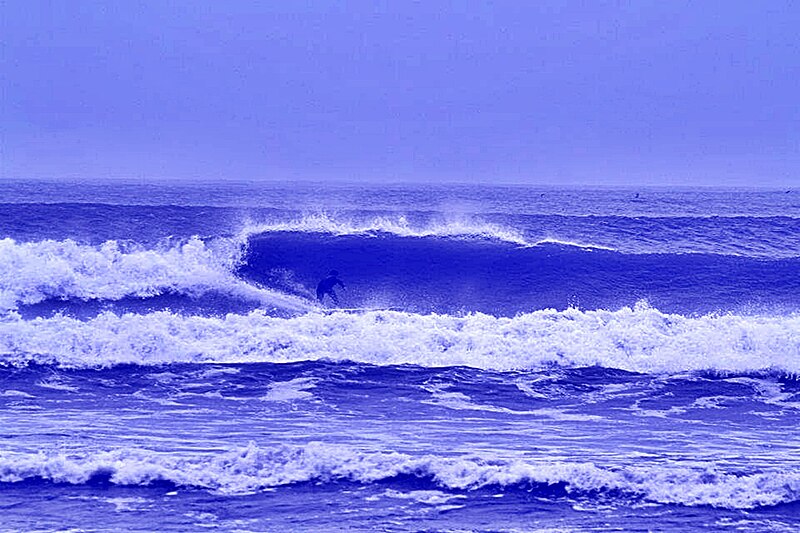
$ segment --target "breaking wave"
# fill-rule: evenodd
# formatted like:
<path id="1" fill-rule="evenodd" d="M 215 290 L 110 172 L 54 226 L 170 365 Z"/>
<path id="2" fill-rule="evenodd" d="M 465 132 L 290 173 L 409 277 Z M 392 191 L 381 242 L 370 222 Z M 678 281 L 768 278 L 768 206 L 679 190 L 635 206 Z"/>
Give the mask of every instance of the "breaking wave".
<path id="1" fill-rule="evenodd" d="M 108 240 L 100 246 L 83 245 L 71 240 L 61 241 L 48 240 L 31 243 L 20 243 L 8 238 L 0 240 L 0 311 L 50 300 L 118 300 L 131 297 L 144 298 L 173 293 L 197 296 L 216 291 L 240 298 L 301 310 L 309 309 L 308 304 L 296 298 L 249 284 L 236 277 L 233 272 L 241 260 L 244 248 L 232 239 L 217 239 L 209 243 L 195 237 L 178 243 L 165 243 L 161 248 L 149 249 L 137 245 Z"/>
<path id="2" fill-rule="evenodd" d="M 182 316 L 164 311 L 142 315 L 105 313 L 85 321 L 63 316 L 25 320 L 13 312 L 0 321 L 0 360 L 6 364 L 52 363 L 68 367 L 102 367 L 127 363 L 146 365 L 170 363 L 275 363 L 317 360 L 348 361 L 377 365 L 464 366 L 495 370 L 536 369 L 551 366 L 576 367 L 595 366 L 647 373 L 670 373 L 687 371 L 800 373 L 800 315 L 776 317 L 730 315 L 691 317 L 664 313 L 645 305 L 613 311 L 546 310 L 505 318 L 477 313 L 464 316 L 424 315 L 391 311 L 310 313 L 289 318 L 277 318 L 260 311 L 216 317 Z"/>
<path id="3" fill-rule="evenodd" d="M 124 300 L 162 298 L 165 309 L 177 309 L 165 295 L 189 299 L 220 293 L 220 306 L 206 300 L 193 306 L 198 315 L 238 312 L 261 305 L 298 313 L 313 308 L 315 284 L 333 267 L 341 272 L 348 286 L 346 307 L 393 308 L 412 312 L 453 314 L 475 312 L 506 316 L 549 308 L 618 309 L 644 299 L 663 311 L 687 314 L 770 312 L 783 314 L 798 310 L 800 258 L 763 259 L 725 255 L 668 253 L 628 254 L 573 239 L 546 237 L 530 238 L 511 228 L 471 218 L 413 223 L 402 216 L 351 221 L 320 214 L 266 225 L 248 224 L 241 232 L 206 238 L 165 238 L 149 245 L 112 239 L 92 246 L 68 239 L 19 242 L 9 238 L 0 240 L 0 312 L 45 303 L 39 311 L 59 311 L 56 302 L 94 302 L 99 309 L 107 302 L 118 302 L 113 308 L 122 312 L 144 307 Z"/>
<path id="4" fill-rule="evenodd" d="M 400 482 L 406 476 L 450 491 L 472 491 L 487 488 L 511 490 L 515 489 L 576 497 L 602 493 L 614 494 L 621 498 L 690 506 L 704 505 L 735 509 L 750 509 L 794 502 L 800 498 L 800 473 L 782 471 L 739 474 L 726 473 L 710 465 L 698 468 L 671 466 L 641 466 L 607 467 L 588 462 L 489 460 L 479 457 L 443 457 L 428 455 L 417 457 L 399 453 L 366 452 L 343 446 L 312 442 L 302 446 L 276 446 L 261 448 L 251 442 L 248 446 L 212 455 L 173 456 L 141 449 L 122 449 L 79 455 L 40 452 L 35 454 L 9 453 L 0 456 L 0 482 L 9 483 L 38 479 L 58 483 L 83 484 L 101 481 L 121 485 L 147 485 L 158 482 L 167 482 L 178 486 L 204 489 L 227 495 L 248 494 L 271 488 L 300 483 L 349 481 L 363 484 Z"/>

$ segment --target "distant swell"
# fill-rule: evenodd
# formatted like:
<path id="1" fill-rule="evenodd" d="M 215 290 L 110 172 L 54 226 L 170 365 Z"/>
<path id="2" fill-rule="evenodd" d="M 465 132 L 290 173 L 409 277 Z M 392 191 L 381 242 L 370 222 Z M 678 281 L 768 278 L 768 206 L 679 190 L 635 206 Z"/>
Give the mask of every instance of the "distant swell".
<path id="1" fill-rule="evenodd" d="M 41 452 L 37 454 L 6 453 L 0 456 L 0 482 L 10 483 L 38 479 L 59 483 L 82 484 L 101 478 L 118 485 L 147 485 L 157 482 L 167 482 L 184 487 L 195 487 L 229 495 L 253 493 L 265 489 L 298 483 L 350 481 L 365 484 L 397 480 L 410 477 L 446 490 L 471 491 L 486 488 L 519 489 L 547 494 L 562 494 L 578 498 L 598 493 L 616 494 L 620 498 L 690 506 L 705 505 L 736 509 L 748 509 L 794 502 L 800 500 L 800 474 L 793 472 L 764 472 L 746 475 L 726 473 L 710 466 L 698 468 L 659 466 L 602 467 L 590 462 L 565 462 L 557 461 L 530 463 L 522 461 L 488 460 L 477 457 L 444 458 L 430 455 L 415 457 L 399 453 L 363 452 L 346 447 L 313 442 L 301 447 L 279 446 L 263 449 L 252 443 L 247 447 L 212 455 L 172 456 L 139 449 L 104 451 L 81 456 Z"/>
<path id="2" fill-rule="evenodd" d="M 230 314 L 222 318 L 187 317 L 167 312 L 118 315 L 106 312 L 87 322 L 62 316 L 25 320 L 13 313 L 0 320 L 0 360 L 6 364 L 21 365 L 32 363 L 55 364 L 71 367 L 101 367 L 119 364 L 157 365 L 167 363 L 206 363 L 288 362 L 317 360 L 350 361 L 379 365 L 410 364 L 433 367 L 460 365 L 484 369 L 535 369 L 551 366 L 574 367 L 597 366 L 637 372 L 671 373 L 688 371 L 800 373 L 800 315 L 773 317 L 713 315 L 692 318 L 667 314 L 643 305 L 614 311 L 540 311 L 505 319 L 482 314 L 462 316 L 426 315 L 387 311 L 324 314 L 318 311 L 291 318 L 274 318 L 259 310 L 245 315 Z"/>

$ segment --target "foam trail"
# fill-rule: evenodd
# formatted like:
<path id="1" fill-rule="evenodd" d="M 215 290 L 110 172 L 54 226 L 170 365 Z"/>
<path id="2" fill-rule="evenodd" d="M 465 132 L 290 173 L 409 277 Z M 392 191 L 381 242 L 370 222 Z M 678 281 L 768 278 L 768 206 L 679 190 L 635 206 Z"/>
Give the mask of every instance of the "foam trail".
<path id="1" fill-rule="evenodd" d="M 194 236 L 182 243 L 167 245 L 160 249 L 150 249 L 108 241 L 98 246 L 81 245 L 71 240 L 61 241 L 48 240 L 30 243 L 18 243 L 8 238 L 0 240 L 0 310 L 14 309 L 21 304 L 33 304 L 50 299 L 117 300 L 127 297 L 149 297 L 172 292 L 195 296 L 214 291 L 222 292 L 238 297 L 297 310 L 306 310 L 310 307 L 298 298 L 254 287 L 236 278 L 232 273 L 242 259 L 243 247 L 233 239 L 218 239 L 209 244 Z"/>
<path id="2" fill-rule="evenodd" d="M 147 485 L 157 481 L 166 481 L 181 486 L 202 488 L 229 495 L 253 493 L 262 490 L 296 483 L 344 480 L 366 484 L 392 479 L 402 475 L 416 477 L 448 490 L 469 491 L 489 487 L 517 488 L 525 490 L 558 486 L 567 494 L 578 496 L 600 492 L 617 492 L 628 498 L 648 500 L 664 504 L 703 505 L 736 509 L 749 509 L 797 501 L 800 496 L 800 475 L 796 472 L 763 472 L 747 475 L 736 475 L 717 470 L 710 464 L 703 469 L 674 466 L 602 467 L 590 462 L 531 462 L 473 457 L 447 458 L 431 455 L 417 457 L 393 452 L 366 452 L 344 446 L 313 442 L 300 446 L 277 445 L 264 450 L 252 442 L 248 446 L 216 454 L 174 456 L 147 450 L 126 448 L 80 455 L 69 455 L 59 452 L 7 453 L 0 456 L 0 482 L 16 482 L 37 478 L 59 483 L 84 484 L 99 475 L 118 485 Z"/>
<path id="3" fill-rule="evenodd" d="M 288 318 L 274 318 L 259 310 L 243 315 L 230 314 L 223 318 L 181 316 L 162 311 L 145 315 L 104 313 L 86 322 L 62 316 L 24 320 L 13 312 L 0 321 L 0 359 L 8 364 L 49 363 L 78 367 L 106 366 L 124 363 L 144 365 L 181 362 L 198 363 L 296 362 L 310 360 L 351 361 L 379 365 L 464 366 L 494 370 L 535 369 L 555 365 L 567 367 L 599 366 L 643 373 L 669 373 L 691 371 L 800 373 L 800 316 L 760 317 L 730 315 L 693 317 L 665 314 L 644 305 L 615 311 L 538 311 L 507 319 L 477 313 L 461 317 L 445 315 L 421 315 L 389 311 L 376 311 L 359 314 L 341 312 L 330 314 L 314 313 Z"/>
<path id="4" fill-rule="evenodd" d="M 570 240 L 564 240 L 552 237 L 547 237 L 538 240 L 529 246 L 549 245 L 549 244 L 572 247 L 585 249 L 588 250 L 594 250 L 617 251 L 615 248 L 596 244 L 585 244 Z"/>

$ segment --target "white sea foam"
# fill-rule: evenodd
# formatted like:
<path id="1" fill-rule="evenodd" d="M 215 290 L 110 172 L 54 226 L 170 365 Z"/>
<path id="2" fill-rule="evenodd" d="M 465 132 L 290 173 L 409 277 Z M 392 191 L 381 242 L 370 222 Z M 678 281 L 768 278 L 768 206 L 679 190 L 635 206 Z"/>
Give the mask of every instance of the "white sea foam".
<path id="1" fill-rule="evenodd" d="M 451 392 L 447 390 L 453 385 L 449 384 L 438 384 L 422 387 L 432 394 L 432 399 L 422 400 L 421 403 L 439 406 L 455 410 L 466 410 L 491 412 L 519 416 L 531 416 L 566 421 L 580 421 L 584 422 L 597 421 L 604 421 L 603 417 L 592 415 L 586 415 L 567 413 L 557 409 L 514 410 L 509 408 L 474 402 L 470 397 L 460 392 Z"/>
<path id="2" fill-rule="evenodd" d="M 759 398 L 763 403 L 778 406 L 785 409 L 795 409 L 800 410 L 800 402 L 796 401 L 792 401 L 797 397 L 796 393 L 792 391 L 785 391 L 782 383 L 772 381 L 758 378 L 741 377 L 730 378 L 725 381 L 751 386 L 757 394 Z"/>
<path id="3" fill-rule="evenodd" d="M 277 292 L 255 287 L 235 277 L 233 273 L 243 254 L 243 247 L 235 239 L 218 239 L 210 244 L 195 237 L 178 244 L 173 244 L 154 249 L 108 241 L 98 246 L 82 245 L 71 240 L 61 241 L 48 240 L 30 243 L 18 243 L 12 239 L 0 239 L 0 311 L 13 309 L 22 304 L 33 304 L 49 299 L 116 300 L 128 297 L 148 297 L 174 292 L 195 296 L 214 291 L 222 292 L 242 298 L 295 310 L 309 309 L 308 305 L 297 298 Z"/>
<path id="4" fill-rule="evenodd" d="M 0 396 L 9 397 L 31 398 L 35 398 L 35 396 L 25 392 L 12 389 L 8 389 L 0 392 Z"/>
<path id="5" fill-rule="evenodd" d="M 344 446 L 314 442 L 301 446 L 272 446 L 263 449 L 251 442 L 248 446 L 216 454 L 169 455 L 142 449 L 120 449 L 87 453 L 83 455 L 41 451 L 37 453 L 5 453 L 0 456 L 0 482 L 15 482 L 36 478 L 62 483 L 83 484 L 100 475 L 119 485 L 145 485 L 159 481 L 167 481 L 181 486 L 196 487 L 230 495 L 251 493 L 294 483 L 347 480 L 366 484 L 402 476 L 410 476 L 430 480 L 444 490 L 468 491 L 489 487 L 559 486 L 568 494 L 611 492 L 664 504 L 705 505 L 727 508 L 746 509 L 797 501 L 800 496 L 800 474 L 792 471 L 768 471 L 750 474 L 733 474 L 718 470 L 712 463 L 700 468 L 667 465 L 607 467 L 588 462 L 547 461 L 539 462 L 477 457 L 414 456 L 390 452 L 367 452 Z M 410 496 L 425 503 L 434 503 L 449 496 L 428 491 L 418 491 Z M 395 491 L 389 496 L 398 497 L 401 493 Z"/>
<path id="6" fill-rule="evenodd" d="M 460 494 L 450 494 L 436 490 L 415 490 L 407 492 L 403 492 L 391 489 L 387 489 L 381 496 L 374 497 L 378 499 L 381 497 L 404 500 L 410 500 L 429 505 L 440 505 L 445 504 L 454 499 L 465 499 L 467 496 Z"/>
<path id="7" fill-rule="evenodd" d="M 765 317 L 727 315 L 695 317 L 665 314 L 644 305 L 615 311 L 544 310 L 509 318 L 478 314 L 464 316 L 422 315 L 391 311 L 311 313 L 291 318 L 270 317 L 261 310 L 242 315 L 230 314 L 223 318 L 182 316 L 163 311 L 144 315 L 103 313 L 87 322 L 63 316 L 25 320 L 13 312 L 0 321 L 0 360 L 8 364 L 55 363 L 65 366 L 90 367 L 129 363 L 144 365 L 180 362 L 204 363 L 290 362 L 314 360 L 350 361 L 381 365 L 412 364 L 431 367 L 459 366 L 501 370 L 594 366 L 649 373 L 672 373 L 707 370 L 725 372 L 772 371 L 793 374 L 800 374 L 800 315 Z"/>
<path id="8" fill-rule="evenodd" d="M 309 400 L 314 397 L 313 393 L 307 391 L 316 387 L 318 380 L 314 378 L 309 378 L 297 378 L 287 381 L 275 382 L 270 385 L 267 393 L 260 400 L 274 402 L 289 402 L 299 400 Z"/>

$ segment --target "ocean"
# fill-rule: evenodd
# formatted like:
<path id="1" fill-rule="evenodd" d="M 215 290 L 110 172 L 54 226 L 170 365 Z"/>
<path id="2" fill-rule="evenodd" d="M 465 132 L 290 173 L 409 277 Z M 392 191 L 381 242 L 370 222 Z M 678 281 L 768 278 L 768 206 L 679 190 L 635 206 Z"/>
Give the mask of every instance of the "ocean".
<path id="1" fill-rule="evenodd" d="M 746 189 L 546 188 L 515 186 L 238 183 L 51 182 L 9 181 L 0 184 L 0 532 L 371 531 L 481 532 L 640 531 L 795 532 L 800 522 L 800 191 Z M 341 308 L 316 302 L 316 284 L 335 268 L 346 288 L 337 288 Z"/>

